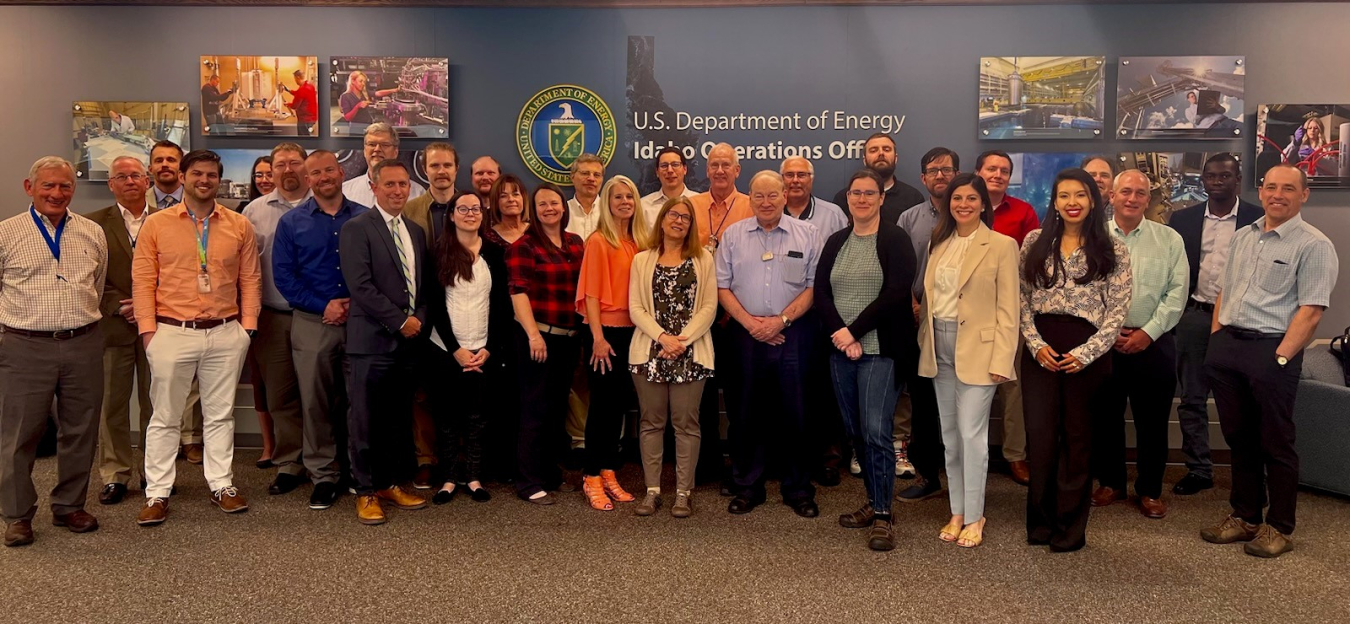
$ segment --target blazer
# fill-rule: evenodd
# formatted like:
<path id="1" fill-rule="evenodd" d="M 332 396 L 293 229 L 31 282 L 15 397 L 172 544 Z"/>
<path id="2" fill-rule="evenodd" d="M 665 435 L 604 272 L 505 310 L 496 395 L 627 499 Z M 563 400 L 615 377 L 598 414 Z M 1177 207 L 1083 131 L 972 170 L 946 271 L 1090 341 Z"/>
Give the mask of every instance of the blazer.
<path id="1" fill-rule="evenodd" d="M 430 208 L 433 199 L 429 191 L 422 195 L 407 201 L 402 213 L 404 218 L 415 223 L 422 228 L 425 234 L 427 249 L 435 249 L 434 228 L 431 223 Z M 445 231 L 453 230 L 452 226 Z M 486 213 L 483 218 L 486 219 Z"/>
<path id="2" fill-rule="evenodd" d="M 974 233 L 958 276 L 957 327 L 956 351 L 954 357 L 957 378 L 965 384 L 977 386 L 995 385 L 991 373 L 1016 380 L 1014 364 L 1018 349 L 1020 292 L 1019 249 L 1015 240 L 981 224 Z M 932 323 L 931 297 L 926 296 L 921 310 L 919 375 L 932 378 L 938 374 Z M 925 293 L 933 293 L 937 260 L 953 239 L 949 238 L 931 251 L 924 278 Z"/>
<path id="3" fill-rule="evenodd" d="M 137 327 L 133 321 L 126 321 L 117 311 L 121 306 L 120 300 L 132 298 L 132 278 L 131 269 L 134 253 L 126 226 L 117 204 L 84 215 L 101 226 L 108 242 L 108 260 L 107 273 L 100 308 L 103 317 L 100 322 L 106 347 L 132 344 L 139 339 Z M 153 205 L 153 198 L 147 207 L 147 215 L 159 211 Z"/>
<path id="4" fill-rule="evenodd" d="M 483 239 L 479 253 L 487 265 L 492 282 L 489 294 L 489 312 L 487 350 L 496 357 L 489 358 L 500 363 L 506 357 L 511 344 L 515 322 L 514 312 L 508 289 L 509 273 L 505 260 L 506 250 Z M 453 333 L 453 325 L 449 317 L 444 287 L 439 280 L 439 263 L 424 274 L 423 289 L 428 293 L 426 306 L 428 322 L 436 331 L 451 355 L 461 347 Z"/>
<path id="5" fill-rule="evenodd" d="M 1170 217 L 1168 224 L 1182 236 L 1189 265 L 1189 288 L 1188 295 L 1193 295 L 1197 284 L 1201 258 L 1201 249 L 1206 201 L 1194 205 L 1175 212 Z M 1264 215 L 1264 211 L 1262 207 L 1239 198 L 1236 220 L 1236 228 L 1245 227 Z"/>
<path id="6" fill-rule="evenodd" d="M 878 232 L 877 255 L 883 274 L 882 288 L 876 300 L 869 304 L 848 328 L 856 339 L 876 329 L 881 355 L 893 359 L 897 385 L 915 374 L 918 351 L 911 304 L 911 292 L 916 270 L 916 261 L 912 244 L 908 234 L 892 221 L 886 221 L 883 216 Z M 830 276 L 838 254 L 854 229 L 849 227 L 832 234 L 825 242 L 814 283 L 814 303 L 827 339 L 846 325 L 835 306 Z"/>
<path id="7" fill-rule="evenodd" d="M 346 330 L 346 351 L 351 354 L 380 354 L 394 352 L 405 340 L 399 331 L 409 315 L 415 316 L 423 325 L 422 332 L 412 340 L 424 338 L 428 332 L 425 277 L 428 271 L 436 272 L 426 252 L 425 234 L 421 227 L 407 219 L 403 220 L 412 242 L 417 274 L 412 277 L 418 286 L 415 301 L 410 300 L 391 232 L 384 222 L 382 210 L 375 208 L 350 219 L 340 230 L 341 270 L 351 292 L 351 304 Z"/>
<path id="8" fill-rule="evenodd" d="M 639 365 L 648 362 L 655 339 L 666 330 L 654 319 L 655 307 L 652 285 L 659 255 L 657 248 L 637 253 L 632 262 L 628 295 L 629 315 L 636 328 L 629 346 L 628 364 Z M 680 335 L 688 339 L 684 344 L 693 349 L 693 361 L 709 370 L 714 370 L 714 347 L 709 330 L 715 320 L 718 308 L 716 275 L 712 254 L 702 253 L 692 259 L 697 280 L 695 292 L 695 310 Z"/>

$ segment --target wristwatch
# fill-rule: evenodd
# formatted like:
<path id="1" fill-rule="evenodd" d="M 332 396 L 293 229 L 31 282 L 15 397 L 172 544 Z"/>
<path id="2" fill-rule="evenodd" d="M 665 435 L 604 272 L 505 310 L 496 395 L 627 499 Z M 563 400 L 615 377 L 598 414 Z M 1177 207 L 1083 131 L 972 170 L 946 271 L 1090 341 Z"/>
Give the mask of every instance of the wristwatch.
<path id="1" fill-rule="evenodd" d="M 1276 362 L 1281 368 L 1285 367 L 1289 363 L 1289 359 L 1282 355 L 1276 354 Z"/>
<path id="2" fill-rule="evenodd" d="M 785 314 L 781 314 L 780 318 L 785 328 L 790 327 L 792 323 L 792 319 Z"/>

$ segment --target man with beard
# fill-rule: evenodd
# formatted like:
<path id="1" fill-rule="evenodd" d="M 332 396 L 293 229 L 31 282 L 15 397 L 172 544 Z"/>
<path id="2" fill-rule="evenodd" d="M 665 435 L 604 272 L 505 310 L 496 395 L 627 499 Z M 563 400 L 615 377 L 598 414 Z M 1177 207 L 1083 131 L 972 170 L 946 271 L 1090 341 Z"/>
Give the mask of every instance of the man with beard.
<path id="1" fill-rule="evenodd" d="M 274 190 L 250 202 L 241 213 L 253 224 L 260 257 L 263 289 L 261 314 L 258 319 L 257 339 L 249 352 L 260 372 L 276 440 L 272 458 L 278 472 L 268 491 L 270 495 L 287 494 L 303 482 L 301 457 L 303 434 L 300 397 L 291 344 L 292 309 L 288 301 L 277 288 L 273 270 L 273 249 L 278 221 L 297 205 L 309 199 L 311 195 L 305 172 L 306 150 L 294 143 L 281 143 L 271 151 Z"/>
<path id="2" fill-rule="evenodd" d="M 604 163 L 597 155 L 586 153 L 579 156 L 571 166 L 571 178 L 575 192 L 574 197 L 568 201 L 569 219 L 566 231 L 577 234 L 584 241 L 597 229 L 600 217 L 598 195 L 604 180 Z"/>
<path id="3" fill-rule="evenodd" d="M 397 160 L 399 152 L 399 139 L 396 133 L 388 123 L 379 122 L 368 125 L 365 131 L 363 143 L 363 155 L 368 165 L 367 174 L 344 182 L 343 193 L 346 198 L 365 206 L 373 206 L 375 202 L 375 195 L 372 190 L 372 179 L 371 174 L 376 164 L 384 160 Z M 427 191 L 418 183 L 409 179 L 410 187 L 408 199 L 415 199 Z"/>
<path id="4" fill-rule="evenodd" d="M 885 182 L 881 212 L 881 220 L 897 224 L 900 215 L 907 209 L 924 201 L 923 195 L 915 188 L 895 178 L 897 160 L 896 143 L 891 136 L 883 132 L 870 135 L 864 145 L 863 159 L 865 167 L 874 170 Z M 847 207 L 846 188 L 839 190 L 834 199 L 834 204 Z"/>
<path id="5" fill-rule="evenodd" d="M 489 202 L 488 196 L 493 185 L 500 176 L 501 172 L 499 163 L 490 156 L 481 156 L 471 164 L 471 181 L 474 191 L 479 197 L 485 208 Z"/>
<path id="6" fill-rule="evenodd" d="M 669 146 L 658 152 L 655 165 L 656 173 L 662 188 L 641 198 L 642 215 L 649 225 L 649 230 L 656 229 L 656 219 L 665 202 L 678 197 L 692 197 L 697 194 L 686 187 L 684 179 L 687 173 L 687 160 L 680 148 Z"/>
<path id="7" fill-rule="evenodd" d="M 247 511 L 247 503 L 233 483 L 234 426 L 233 413 L 235 390 L 261 306 L 261 272 L 253 227 L 247 219 L 215 202 L 223 167 L 218 155 L 208 150 L 196 150 L 185 155 L 181 166 L 187 185 L 183 203 L 151 215 L 142 227 L 133 262 L 133 306 L 152 374 L 151 392 L 153 412 L 147 434 L 145 458 L 146 502 L 138 517 L 138 523 L 147 527 L 164 523 L 175 474 L 174 458 L 181 417 L 195 370 L 201 389 L 206 437 L 204 469 L 213 503 L 227 514 Z"/>
<path id="8" fill-rule="evenodd" d="M 1181 319 L 1176 327 L 1177 377 L 1181 386 L 1181 399 L 1177 409 L 1188 473 L 1171 488 L 1177 495 L 1191 495 L 1213 487 L 1213 468 L 1209 445 L 1208 380 L 1203 369 L 1210 343 L 1210 326 L 1224 268 L 1229 261 L 1229 244 L 1236 231 L 1248 226 L 1263 215 L 1262 207 L 1242 200 L 1238 194 L 1242 181 L 1241 165 L 1231 153 L 1219 153 L 1209 158 L 1204 165 L 1201 178 L 1208 200 L 1173 213 L 1168 224 L 1182 236 L 1189 265 L 1189 293 Z"/>
<path id="9" fill-rule="evenodd" d="M 350 293 L 340 268 L 339 241 L 342 225 L 369 209 L 342 196 L 343 171 L 334 153 L 316 149 L 305 161 L 306 179 L 314 196 L 279 218 L 272 248 L 272 271 L 276 288 L 292 307 L 291 348 L 299 390 L 303 436 L 302 460 L 314 486 L 308 507 L 318 510 L 330 508 L 341 493 L 338 483 L 342 477 L 347 448 L 339 444 L 345 437 L 348 396 L 347 377 L 350 367 L 346 353 L 346 324 L 350 307 Z"/>

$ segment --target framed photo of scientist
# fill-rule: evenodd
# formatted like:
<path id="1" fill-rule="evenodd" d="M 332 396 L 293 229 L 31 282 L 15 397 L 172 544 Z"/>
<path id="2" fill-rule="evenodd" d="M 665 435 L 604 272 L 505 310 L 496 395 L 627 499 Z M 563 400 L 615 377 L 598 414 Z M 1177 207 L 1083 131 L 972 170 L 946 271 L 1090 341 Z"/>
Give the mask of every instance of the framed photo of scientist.
<path id="1" fill-rule="evenodd" d="M 148 166 L 151 149 L 158 140 L 170 140 L 188 150 L 190 115 L 187 102 L 85 101 L 75 101 L 72 106 L 72 132 L 75 154 L 76 174 L 81 180 L 106 181 L 113 161 L 121 156 L 134 156 Z"/>
<path id="2" fill-rule="evenodd" d="M 319 108 L 317 90 L 318 62 L 315 56 L 202 56 L 199 67 L 200 105 L 202 134 L 213 136 L 245 136 L 300 137 L 317 136 L 319 129 Z"/>
<path id="3" fill-rule="evenodd" d="M 369 124 L 381 122 L 390 124 L 401 137 L 432 138 L 448 138 L 449 125 L 448 58 L 418 57 L 332 57 L 330 61 L 329 116 L 330 135 L 337 137 L 361 137 Z"/>
<path id="4" fill-rule="evenodd" d="M 1118 170 L 1137 169 L 1148 177 L 1152 191 L 1149 208 L 1144 217 L 1157 222 L 1166 223 L 1174 211 L 1206 201 L 1208 197 L 1202 179 L 1204 164 L 1209 158 L 1221 152 L 1125 152 L 1118 155 Z M 1231 153 L 1240 163 L 1243 159 L 1240 153 Z"/>
<path id="5" fill-rule="evenodd" d="M 1350 189 L 1350 104 L 1263 104 L 1258 107 L 1256 118 L 1256 159 L 1254 175 L 1249 176 L 1258 189 L 1266 171 L 1277 164 L 1291 164 L 1308 174 L 1309 187 Z"/>
<path id="6" fill-rule="evenodd" d="M 985 57 L 980 59 L 979 90 L 979 138 L 991 140 L 1006 139 L 1081 139 L 1100 138 L 1103 133 L 1103 114 L 1106 103 L 1104 74 L 1105 56 L 1059 56 L 1055 57 Z"/>
<path id="7" fill-rule="evenodd" d="M 1117 139 L 1238 139 L 1247 136 L 1242 117 L 1245 112 L 1245 58 L 1241 56 L 1189 56 L 1185 57 L 1122 57 L 1119 62 L 1117 85 Z"/>

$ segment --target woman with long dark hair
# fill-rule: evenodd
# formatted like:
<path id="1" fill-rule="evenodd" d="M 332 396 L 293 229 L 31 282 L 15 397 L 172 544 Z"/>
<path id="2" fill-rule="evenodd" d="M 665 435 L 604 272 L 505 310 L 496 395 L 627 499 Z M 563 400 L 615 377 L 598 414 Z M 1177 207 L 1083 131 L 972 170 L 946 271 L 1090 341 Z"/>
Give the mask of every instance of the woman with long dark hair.
<path id="1" fill-rule="evenodd" d="M 272 418 L 269 411 L 262 372 L 255 358 L 250 355 L 245 359 L 252 385 L 255 412 L 257 416 L 263 445 L 262 454 L 255 464 L 259 469 L 273 468 L 272 457 L 275 445 L 275 436 Z M 272 192 L 275 188 L 272 176 L 272 159 L 270 155 L 261 155 L 253 162 L 248 201 L 240 202 L 236 211 L 242 211 L 243 207 L 253 200 Z"/>
<path id="2" fill-rule="evenodd" d="M 252 169 L 248 202 L 274 191 L 275 187 L 272 176 L 272 159 L 270 155 L 264 155 L 255 159 Z"/>
<path id="3" fill-rule="evenodd" d="M 528 221 L 532 224 L 508 250 L 506 258 L 510 272 L 509 287 L 516 320 L 522 330 L 517 332 L 517 361 L 521 407 L 517 455 L 519 476 L 516 483 L 517 495 L 531 503 L 546 505 L 556 502 L 548 490 L 557 489 L 563 480 L 559 467 L 567 445 L 564 427 L 569 389 L 579 354 L 578 334 L 582 324 L 575 310 L 576 293 L 585 246 L 579 236 L 565 231 L 568 221 L 568 211 L 562 190 L 554 184 L 544 183 L 535 190 L 526 204 Z"/>
<path id="4" fill-rule="evenodd" d="M 529 226 L 532 212 L 531 196 L 527 194 L 527 189 L 518 177 L 510 174 L 504 174 L 495 181 L 487 197 L 488 203 L 488 212 L 486 216 L 486 228 L 483 234 L 486 240 L 505 248 L 519 240 Z"/>
<path id="5" fill-rule="evenodd" d="M 1029 545 L 1047 545 L 1057 553 L 1083 548 L 1090 507 L 1091 400 L 1111 370 L 1110 350 L 1118 336 L 1130 303 L 1133 284 L 1127 247 L 1107 232 L 1100 193 L 1091 176 L 1081 169 L 1065 169 L 1057 175 L 1045 221 L 1024 240 L 1021 263 L 1021 333 L 1026 342 L 1022 368 L 1023 398 L 1030 476 L 1027 525 Z"/>
<path id="6" fill-rule="evenodd" d="M 486 502 L 491 496 L 482 485 L 483 433 L 488 414 L 494 411 L 495 397 L 483 390 L 495 385 L 510 344 L 512 313 L 504 248 L 486 243 L 481 235 L 485 221 L 480 199 L 472 192 L 454 195 L 443 233 L 436 243 L 437 269 L 432 287 L 445 295 L 429 298 L 428 319 L 431 325 L 431 367 L 446 374 L 445 381 L 428 388 L 437 429 L 436 435 L 438 462 L 442 486 L 431 501 L 436 504 L 449 503 L 462 485 L 475 501 Z"/>
<path id="7" fill-rule="evenodd" d="M 939 539 L 970 548 L 982 544 L 985 523 L 984 506 L 988 461 L 988 423 L 996 386 L 1015 377 L 1014 362 L 1017 354 L 1019 294 L 1018 246 L 1014 239 L 991 230 L 993 208 L 983 179 L 972 173 L 956 175 L 938 209 L 938 220 L 929 244 L 924 281 L 925 302 L 921 311 L 919 375 L 933 378 L 944 446 L 952 517 L 939 533 Z"/>

